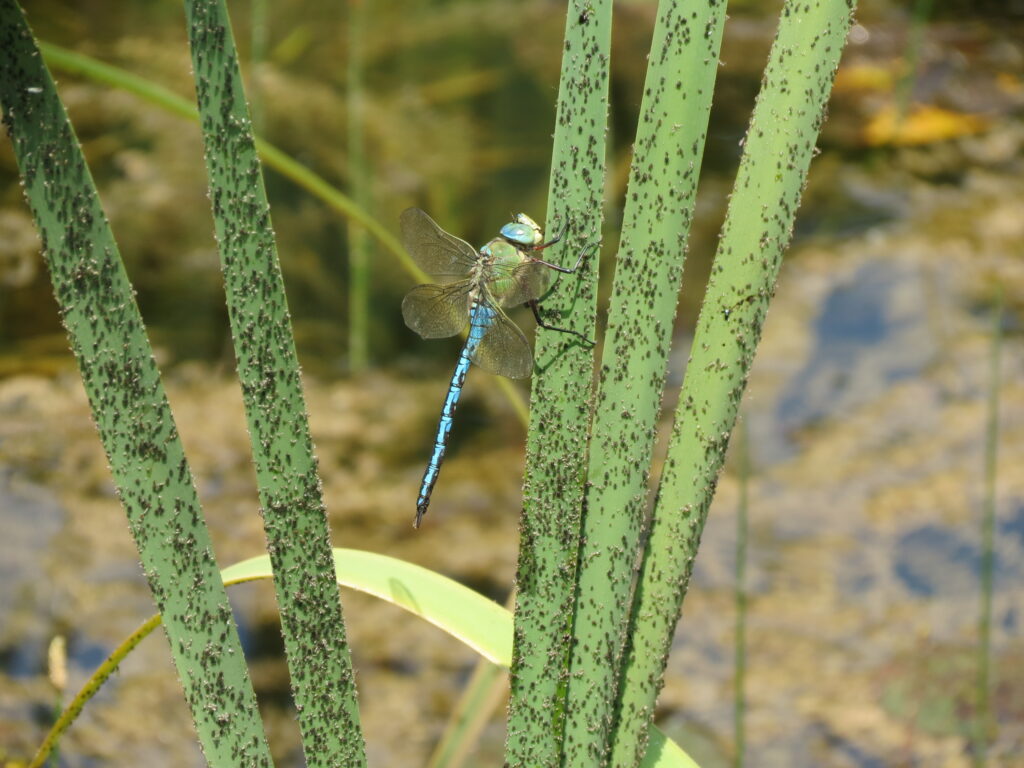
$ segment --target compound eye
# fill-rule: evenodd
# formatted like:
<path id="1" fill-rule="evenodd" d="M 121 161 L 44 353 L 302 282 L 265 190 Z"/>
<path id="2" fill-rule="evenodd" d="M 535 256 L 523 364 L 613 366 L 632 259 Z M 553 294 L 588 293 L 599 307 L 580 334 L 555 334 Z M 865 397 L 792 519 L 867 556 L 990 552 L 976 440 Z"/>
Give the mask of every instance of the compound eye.
<path id="1" fill-rule="evenodd" d="M 543 241 L 543 233 L 541 227 L 530 217 L 524 213 L 517 213 L 514 217 L 515 222 L 527 228 L 530 232 L 531 238 L 529 241 L 523 241 L 533 246 L 539 244 Z"/>

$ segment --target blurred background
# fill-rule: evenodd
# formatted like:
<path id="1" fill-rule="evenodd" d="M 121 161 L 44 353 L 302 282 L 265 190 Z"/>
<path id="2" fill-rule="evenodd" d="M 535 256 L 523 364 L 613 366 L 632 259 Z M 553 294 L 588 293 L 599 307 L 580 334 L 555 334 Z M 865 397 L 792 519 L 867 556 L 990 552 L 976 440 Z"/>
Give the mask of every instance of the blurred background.
<path id="1" fill-rule="evenodd" d="M 1024 766 L 1024 175 L 1024 3 L 861 0 L 741 414 L 747 440 L 745 764 L 753 766 Z M 516 210 L 543 219 L 565 6 L 552 0 L 462 0 L 346 2 L 244 0 L 230 6 L 258 134 L 357 199 L 393 233 L 402 208 L 420 205 L 448 230 L 479 246 Z M 415 498 L 459 341 L 421 341 L 401 321 L 400 302 L 413 282 L 389 252 L 290 180 L 265 171 L 335 544 L 392 554 L 448 574 L 500 602 L 509 596 L 516 565 L 524 429 L 490 374 L 472 371 L 425 528 L 411 529 Z M 47 646 L 56 634 L 67 638 L 69 698 L 112 648 L 154 611 L 63 332 L 8 142 L 0 153 L 0 759 L 17 764 L 35 751 L 59 697 L 47 675 Z M 157 353 L 222 564 L 263 552 L 264 544 L 210 216 L 198 127 L 127 92 L 53 71 L 99 188 Z M 737 764 L 734 713 L 739 466 L 736 440 L 706 527 L 657 719 L 705 768 Z M 371 766 L 424 764 L 475 663 L 473 654 L 436 629 L 368 597 L 344 592 Z M 782 0 L 732 0 L 684 280 L 663 425 L 667 433 L 703 288 Z M 203 766 L 162 633 L 145 640 L 69 730 L 59 765 Z M 39 38 L 128 70 L 193 99 L 183 11 L 178 3 L 32 0 L 26 11 Z M 656 2 L 624 0 L 615 7 L 600 324 L 603 320 Z M 302 766 L 271 586 L 247 583 L 231 593 L 278 766 Z M 467 765 L 499 765 L 504 736 L 501 706 Z M 1000 397 L 997 430 L 985 426 L 992 391 Z M 994 510 L 992 550 L 982 534 L 986 510 Z M 986 443 L 994 439 L 999 452 L 986 471 Z M 978 623 L 991 600 L 991 637 Z M 987 696 L 977 671 L 991 666 Z M 993 349 L 1002 357 L 993 385 Z"/>

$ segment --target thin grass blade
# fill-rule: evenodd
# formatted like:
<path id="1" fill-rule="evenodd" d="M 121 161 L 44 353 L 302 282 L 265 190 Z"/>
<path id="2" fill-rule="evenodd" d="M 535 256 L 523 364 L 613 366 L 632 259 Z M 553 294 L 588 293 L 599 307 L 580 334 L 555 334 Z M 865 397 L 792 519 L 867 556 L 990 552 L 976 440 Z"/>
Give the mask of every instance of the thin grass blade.
<path id="1" fill-rule="evenodd" d="M 507 699 L 509 684 L 508 670 L 482 660 L 475 668 L 455 709 L 452 713 L 442 738 L 437 745 L 427 764 L 427 768 L 461 768 L 466 764 L 484 729 L 502 703 Z"/>
<path id="2" fill-rule="evenodd" d="M 739 423 L 738 468 L 739 500 L 737 510 L 734 603 L 736 609 L 734 651 L 733 709 L 734 741 L 733 768 L 744 768 L 746 753 L 746 697 L 747 635 L 746 628 L 748 596 L 746 582 L 748 532 L 749 490 L 751 470 L 749 452 L 749 429 L 746 421 L 742 419 Z"/>
<path id="3" fill-rule="evenodd" d="M 364 211 L 370 207 L 370 183 L 365 152 L 364 126 L 365 104 L 363 67 L 364 59 L 363 42 L 366 35 L 371 4 L 369 0 L 348 0 L 347 101 L 348 173 L 352 198 Z M 371 273 L 370 241 L 364 228 L 350 221 L 348 234 L 349 302 L 348 314 L 349 322 L 349 371 L 362 372 L 369 366 L 369 338 L 370 316 L 369 296 Z"/>
<path id="4" fill-rule="evenodd" d="M 257 136 L 254 141 L 262 162 L 322 201 L 344 217 L 363 226 L 402 266 L 417 283 L 429 282 L 429 277 L 415 265 L 392 232 L 338 188 L 267 141 Z M 49 67 L 74 74 L 130 92 L 144 100 L 184 119 L 199 122 L 199 115 L 195 105 L 163 86 L 115 66 L 50 43 L 40 42 L 39 46 Z"/>
<path id="5" fill-rule="evenodd" d="M 980 606 L 978 623 L 977 672 L 975 684 L 976 710 L 971 726 L 971 750 L 972 764 L 977 768 L 985 766 L 988 760 L 988 744 L 994 738 L 997 722 L 993 715 L 992 631 L 993 595 L 995 572 L 995 522 L 996 518 L 1001 370 L 1003 335 L 1002 325 L 1004 297 L 1001 285 L 997 291 L 992 323 L 992 339 L 989 366 L 989 385 L 986 408 L 983 506 L 981 519 Z"/>
<path id="6" fill-rule="evenodd" d="M 487 724 L 495 714 L 499 706 L 506 705 L 501 709 L 507 709 L 510 676 L 507 668 L 502 669 L 482 658 L 477 663 L 469 680 L 461 692 L 455 707 L 449 717 L 445 729 L 428 762 L 428 768 L 462 768 Z M 505 604 L 508 609 L 514 608 L 516 592 L 512 591 Z"/>

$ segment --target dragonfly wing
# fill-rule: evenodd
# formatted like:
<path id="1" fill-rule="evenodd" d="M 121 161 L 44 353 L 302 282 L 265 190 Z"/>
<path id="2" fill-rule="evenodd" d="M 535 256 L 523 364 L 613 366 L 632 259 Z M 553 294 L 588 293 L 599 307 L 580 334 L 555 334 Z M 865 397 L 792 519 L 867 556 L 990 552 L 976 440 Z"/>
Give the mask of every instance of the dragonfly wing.
<path id="1" fill-rule="evenodd" d="M 501 294 L 500 299 L 501 305 L 507 307 L 515 307 L 542 296 L 547 289 L 550 278 L 550 270 L 543 265 L 533 260 L 527 260 L 511 269 L 505 274 L 495 276 L 504 289 Z"/>
<path id="2" fill-rule="evenodd" d="M 471 354 L 471 361 L 488 372 L 514 379 L 528 378 L 532 374 L 533 364 L 533 355 L 528 341 L 520 329 L 498 308 L 488 301 L 486 308 L 492 315 L 491 322 L 478 346 Z"/>
<path id="3" fill-rule="evenodd" d="M 469 321 L 471 284 L 467 279 L 459 282 L 443 285 L 429 284 L 417 286 L 406 295 L 402 303 L 402 312 L 406 325 L 425 339 L 444 338 L 457 334 L 464 330 Z"/>
<path id="4" fill-rule="evenodd" d="M 428 214 L 417 208 L 409 208 L 400 215 L 400 226 L 402 243 L 418 265 L 430 274 L 443 277 L 465 277 L 480 258 L 478 252 L 465 241 L 446 232 L 437 225 Z"/>

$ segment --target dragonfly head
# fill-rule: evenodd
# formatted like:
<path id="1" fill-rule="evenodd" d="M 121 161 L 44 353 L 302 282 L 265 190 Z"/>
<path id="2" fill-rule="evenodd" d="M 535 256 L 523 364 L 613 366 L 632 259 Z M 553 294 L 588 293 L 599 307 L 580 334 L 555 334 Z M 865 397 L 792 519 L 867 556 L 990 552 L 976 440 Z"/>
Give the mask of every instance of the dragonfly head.
<path id="1" fill-rule="evenodd" d="M 523 247 L 531 247 L 539 245 L 543 242 L 543 233 L 539 225 L 531 218 L 522 212 L 513 215 L 513 221 L 504 225 L 500 231 L 501 236 L 513 245 Z"/>

